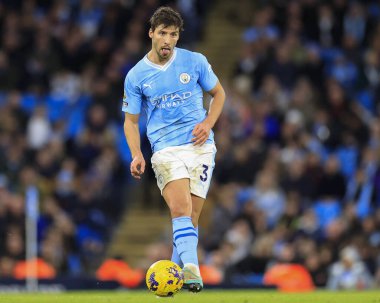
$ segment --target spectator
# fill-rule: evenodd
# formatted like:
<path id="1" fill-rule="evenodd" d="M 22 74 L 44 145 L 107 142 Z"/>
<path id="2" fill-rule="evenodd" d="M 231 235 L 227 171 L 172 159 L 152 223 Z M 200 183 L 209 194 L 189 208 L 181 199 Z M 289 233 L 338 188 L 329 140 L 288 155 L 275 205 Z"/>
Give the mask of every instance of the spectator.
<path id="1" fill-rule="evenodd" d="M 355 247 L 347 246 L 341 252 L 340 256 L 340 260 L 332 265 L 330 270 L 329 279 L 327 284 L 328 288 L 333 290 L 344 289 L 365 289 L 371 287 L 373 282 L 372 278 L 361 259 Z"/>

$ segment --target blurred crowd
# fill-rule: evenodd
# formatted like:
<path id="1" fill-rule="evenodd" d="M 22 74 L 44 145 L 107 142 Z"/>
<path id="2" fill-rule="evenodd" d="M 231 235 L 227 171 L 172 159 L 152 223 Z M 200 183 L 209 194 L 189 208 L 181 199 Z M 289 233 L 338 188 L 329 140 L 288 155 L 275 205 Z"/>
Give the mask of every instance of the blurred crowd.
<path id="1" fill-rule="evenodd" d="M 36 189 L 39 205 L 38 228 L 38 256 L 51 267 L 56 274 L 76 275 L 93 273 L 104 256 L 109 239 L 127 200 L 125 190 L 130 178 L 128 170 L 130 155 L 123 135 L 121 105 L 124 77 L 131 67 L 144 55 L 149 44 L 147 33 L 149 26 L 147 21 L 154 10 L 161 4 L 177 5 L 192 28 L 184 37 L 184 43 L 190 46 L 195 42 L 194 36 L 199 37 L 204 6 L 195 1 L 164 1 L 146 0 L 142 1 L 126 0 L 5 0 L 0 2 L 0 240 L 0 277 L 15 277 L 15 268 L 25 257 L 25 242 L 26 192 Z"/>
<path id="2" fill-rule="evenodd" d="M 225 281 L 238 285 L 254 285 L 262 282 L 263 274 L 273 264 L 300 263 L 310 272 L 315 285 L 334 289 L 351 288 L 362 289 L 380 285 L 380 29 L 380 5 L 378 1 L 359 1 L 337 0 L 332 1 L 296 0 L 292 1 L 259 1 L 251 21 L 242 34 L 243 47 L 232 79 L 227 85 L 227 99 L 225 108 L 216 129 L 217 155 L 213 182 L 200 231 L 205 263 L 220 269 Z"/>
<path id="3" fill-rule="evenodd" d="M 315 285 L 334 289 L 347 288 L 366 288 L 380 285 L 380 5 L 377 1 L 317 0 L 274 1 L 257 1 L 251 20 L 242 34 L 242 46 L 233 77 L 224 81 L 227 97 L 225 108 L 215 130 L 218 151 L 213 181 L 200 223 L 200 261 L 219 274 L 221 281 L 237 285 L 261 285 L 266 270 L 275 264 L 301 263 L 309 272 Z M 193 49 L 201 38 L 207 1 L 109 0 L 37 0 L 31 1 L 5 0 L 0 3 L 0 239 L 0 277 L 11 277 L 17 262 L 25 258 L 25 192 L 36 187 L 40 203 L 38 225 L 38 255 L 60 274 L 92 273 L 104 255 L 107 244 L 124 206 L 126 185 L 130 180 L 128 169 L 130 155 L 123 135 L 121 105 L 124 76 L 149 48 L 147 19 L 161 3 L 177 6 L 185 20 L 185 31 L 181 37 L 181 46 Z M 157 258 L 168 257 L 170 246 L 162 243 L 150 250 L 160 249 Z M 148 169 L 146 181 L 155 187 L 154 175 Z M 145 140 L 142 147 L 149 158 L 149 144 Z M 154 198 L 147 192 L 146 200 Z"/>

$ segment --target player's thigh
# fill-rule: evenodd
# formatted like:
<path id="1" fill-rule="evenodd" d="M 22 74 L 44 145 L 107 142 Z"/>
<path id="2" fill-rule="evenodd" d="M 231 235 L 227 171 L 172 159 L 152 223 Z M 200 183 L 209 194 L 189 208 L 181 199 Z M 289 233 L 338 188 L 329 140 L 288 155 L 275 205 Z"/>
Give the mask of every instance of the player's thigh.
<path id="1" fill-rule="evenodd" d="M 157 184 L 165 201 L 170 209 L 172 216 L 176 217 L 181 216 L 190 216 L 192 207 L 189 180 L 190 178 L 188 170 L 184 162 L 175 156 L 177 149 L 173 148 L 168 148 L 170 149 L 160 151 L 154 154 L 151 160 L 153 169 L 157 180 Z"/>
<path id="2" fill-rule="evenodd" d="M 169 182 L 181 179 L 190 178 L 190 176 L 184 161 L 183 161 L 175 156 L 175 149 L 169 148 L 154 153 L 151 159 L 152 166 L 157 182 L 157 184 L 163 196 L 163 190 Z"/>
<path id="3" fill-rule="evenodd" d="M 184 179 L 180 179 L 171 181 L 167 183 L 163 190 L 163 196 L 166 202 L 170 209 L 172 214 L 174 217 L 183 216 L 191 216 L 192 206 L 192 201 L 190 193 L 189 181 L 188 177 Z"/>

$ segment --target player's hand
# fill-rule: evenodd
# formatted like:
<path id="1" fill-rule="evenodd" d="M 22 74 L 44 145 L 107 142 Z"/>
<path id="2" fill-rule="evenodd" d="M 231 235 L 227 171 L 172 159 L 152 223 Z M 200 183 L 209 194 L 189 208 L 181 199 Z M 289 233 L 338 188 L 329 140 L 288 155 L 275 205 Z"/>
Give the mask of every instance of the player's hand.
<path id="1" fill-rule="evenodd" d="M 205 120 L 195 126 L 193 132 L 192 130 L 192 135 L 195 137 L 192 139 L 193 145 L 198 145 L 200 146 L 204 144 L 207 140 L 209 136 L 211 129 L 211 125 L 209 125 Z"/>
<path id="2" fill-rule="evenodd" d="M 131 163 L 130 168 L 131 174 L 134 178 L 139 179 L 141 179 L 141 175 L 144 173 L 145 169 L 145 161 L 143 156 L 142 155 L 138 155 L 134 157 L 132 162 Z"/>

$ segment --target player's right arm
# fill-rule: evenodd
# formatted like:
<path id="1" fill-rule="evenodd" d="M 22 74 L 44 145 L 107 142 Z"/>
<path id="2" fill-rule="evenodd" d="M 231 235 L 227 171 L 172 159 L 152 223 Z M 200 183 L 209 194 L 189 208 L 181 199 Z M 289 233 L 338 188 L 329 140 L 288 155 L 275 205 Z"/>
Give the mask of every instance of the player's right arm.
<path id="1" fill-rule="evenodd" d="M 130 167 L 131 175 L 135 178 L 140 179 L 145 170 L 145 161 L 143 155 L 141 151 L 139 125 L 138 126 L 139 115 L 125 113 L 124 128 L 124 133 L 129 147 L 132 155 L 132 161 Z"/>
<path id="2" fill-rule="evenodd" d="M 132 161 L 130 167 L 131 175 L 135 178 L 140 179 L 145 169 L 145 161 L 143 155 L 141 151 L 139 126 L 138 124 L 141 108 L 142 99 L 141 90 L 140 90 L 133 72 L 130 72 L 127 76 L 125 80 L 124 87 L 124 93 L 122 111 L 125 112 L 124 128 L 124 132 L 127 143 L 131 152 L 132 157 Z"/>

